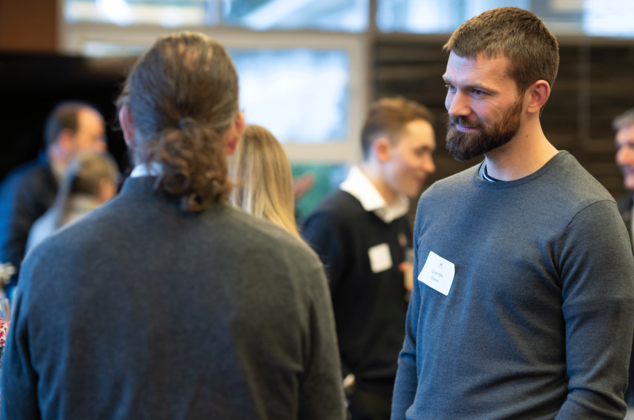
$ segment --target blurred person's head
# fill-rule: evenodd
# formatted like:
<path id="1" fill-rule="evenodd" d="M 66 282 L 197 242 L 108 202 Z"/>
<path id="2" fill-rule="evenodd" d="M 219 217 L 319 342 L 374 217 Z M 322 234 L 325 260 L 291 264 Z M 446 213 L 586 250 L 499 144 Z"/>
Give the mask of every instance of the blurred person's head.
<path id="1" fill-rule="evenodd" d="M 371 105 L 362 130 L 361 139 L 365 164 L 371 164 L 378 165 L 384 180 L 392 191 L 412 197 L 417 195 L 428 175 L 435 171 L 435 166 L 432 158 L 432 154 L 436 147 L 434 131 L 432 126 L 433 116 L 427 108 L 415 102 L 401 98 L 385 98 L 375 102 Z"/>
<path id="2" fill-rule="evenodd" d="M 296 226 L 292 174 L 289 161 L 281 145 L 273 135 L 265 128 L 255 125 L 251 125 L 246 127 L 238 144 L 232 163 L 231 172 L 237 185 L 231 195 L 233 204 L 253 216 L 270 221 L 286 230 L 299 239 L 300 237 Z"/>
<path id="3" fill-rule="evenodd" d="M 221 45 L 201 34 L 184 32 L 159 38 L 151 49 L 140 57 L 128 76 L 119 102 L 119 117 L 125 140 L 131 152 L 135 165 L 157 166 L 161 168 L 157 176 L 157 187 L 164 192 L 181 197 L 182 208 L 189 211 L 201 211 L 212 203 L 224 200 L 231 188 L 227 173 L 226 155 L 233 153 L 244 126 L 244 119 L 238 108 L 238 92 L 237 73 L 229 56 Z"/>
<path id="4" fill-rule="evenodd" d="M 616 132 L 616 142 L 617 146 L 616 161 L 622 172 L 624 179 L 624 186 L 629 190 L 634 190 L 634 107 L 614 119 L 613 126 Z"/>
<path id="5" fill-rule="evenodd" d="M 98 111 L 86 103 L 73 101 L 60 103 L 53 109 L 47 118 L 45 125 L 44 134 L 45 144 L 48 156 L 66 165 L 78 152 L 87 151 L 105 152 L 106 148 L 104 119 Z"/>
<path id="6" fill-rule="evenodd" d="M 87 198 L 97 205 L 102 204 L 116 195 L 119 173 L 116 163 L 109 154 L 92 151 L 83 151 L 76 154 L 68 167 L 54 204 L 52 208 L 56 215 L 56 229 L 73 220 L 69 218 L 72 208 L 73 200 L 79 197 Z"/>
<path id="7" fill-rule="evenodd" d="M 539 124 L 539 115 L 549 96 L 558 71 L 559 57 L 557 40 L 540 19 L 531 12 L 517 8 L 504 7 L 487 11 L 467 21 L 455 31 L 443 49 L 450 54 L 444 78 L 448 89 L 445 104 L 449 114 L 447 141 L 447 148 L 457 160 L 467 160 L 486 153 L 510 142 L 528 121 Z"/>

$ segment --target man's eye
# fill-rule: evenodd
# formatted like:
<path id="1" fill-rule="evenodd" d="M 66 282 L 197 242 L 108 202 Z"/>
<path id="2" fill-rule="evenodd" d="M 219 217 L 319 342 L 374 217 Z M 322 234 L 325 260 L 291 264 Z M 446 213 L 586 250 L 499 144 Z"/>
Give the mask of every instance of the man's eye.
<path id="1" fill-rule="evenodd" d="M 455 89 L 452 85 L 446 84 L 445 86 L 448 90 L 448 91 L 452 92 L 456 90 Z"/>
<path id="2" fill-rule="evenodd" d="M 473 89 L 473 94 L 477 96 L 481 96 L 485 94 L 486 93 L 482 91 L 477 89 Z"/>

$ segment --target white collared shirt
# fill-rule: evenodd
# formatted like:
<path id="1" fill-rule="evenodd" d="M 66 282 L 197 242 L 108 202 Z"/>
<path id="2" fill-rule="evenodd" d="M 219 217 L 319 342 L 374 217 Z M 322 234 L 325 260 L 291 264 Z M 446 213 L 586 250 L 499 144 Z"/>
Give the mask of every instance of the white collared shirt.
<path id="1" fill-rule="evenodd" d="M 132 171 L 129 176 L 130 178 L 134 178 L 146 176 L 156 176 L 162 173 L 162 169 L 160 163 L 154 162 L 149 165 L 143 164 L 136 165 Z"/>
<path id="2" fill-rule="evenodd" d="M 393 205 L 388 206 L 385 200 L 368 177 L 363 173 L 359 167 L 355 166 L 351 169 L 345 181 L 340 185 L 340 189 L 349 193 L 359 200 L 363 208 L 368 212 L 372 211 L 382 220 L 386 223 L 390 223 L 394 220 L 403 216 L 409 212 L 409 200 L 405 194 L 399 194 L 396 201 Z"/>

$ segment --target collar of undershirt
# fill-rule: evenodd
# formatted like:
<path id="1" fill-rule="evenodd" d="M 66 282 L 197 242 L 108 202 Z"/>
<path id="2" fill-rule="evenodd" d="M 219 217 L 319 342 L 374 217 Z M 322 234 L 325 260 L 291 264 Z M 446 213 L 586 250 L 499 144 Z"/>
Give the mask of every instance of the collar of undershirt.
<path id="1" fill-rule="evenodd" d="M 480 177 L 484 180 L 491 182 L 504 182 L 506 181 L 499 180 L 490 176 L 487 171 L 486 164 L 484 161 L 481 165 L 480 170 Z"/>

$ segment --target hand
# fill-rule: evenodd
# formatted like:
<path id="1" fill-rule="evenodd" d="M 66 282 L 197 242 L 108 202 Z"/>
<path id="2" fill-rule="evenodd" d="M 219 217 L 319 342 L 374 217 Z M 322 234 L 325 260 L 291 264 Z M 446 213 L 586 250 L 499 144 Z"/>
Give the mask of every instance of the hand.
<path id="1" fill-rule="evenodd" d="M 343 387 L 345 392 L 347 396 L 351 395 L 353 391 L 353 386 L 354 388 L 356 381 L 355 382 L 355 377 L 353 374 L 349 374 L 344 378 L 343 383 Z"/>
<path id="2" fill-rule="evenodd" d="M 413 289 L 413 264 L 406 262 L 404 262 L 399 265 L 399 269 L 404 275 L 404 286 L 407 292 L 411 293 Z"/>
<path id="3" fill-rule="evenodd" d="M 293 181 L 293 191 L 295 202 L 301 198 L 308 192 L 311 190 L 314 184 L 314 175 L 311 173 L 306 173 L 298 179 Z"/>

